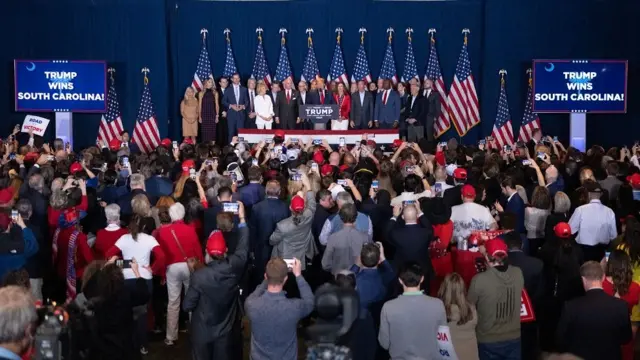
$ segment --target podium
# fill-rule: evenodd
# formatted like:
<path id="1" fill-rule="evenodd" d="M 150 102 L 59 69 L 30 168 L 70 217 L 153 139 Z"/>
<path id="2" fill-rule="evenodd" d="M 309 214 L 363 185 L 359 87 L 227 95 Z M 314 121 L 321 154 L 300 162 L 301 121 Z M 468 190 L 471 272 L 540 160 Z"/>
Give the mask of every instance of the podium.
<path id="1" fill-rule="evenodd" d="M 299 118 L 311 121 L 314 125 L 314 130 L 326 130 L 326 123 L 332 120 L 339 118 L 339 112 L 337 104 L 320 105 L 301 105 L 299 108 Z"/>

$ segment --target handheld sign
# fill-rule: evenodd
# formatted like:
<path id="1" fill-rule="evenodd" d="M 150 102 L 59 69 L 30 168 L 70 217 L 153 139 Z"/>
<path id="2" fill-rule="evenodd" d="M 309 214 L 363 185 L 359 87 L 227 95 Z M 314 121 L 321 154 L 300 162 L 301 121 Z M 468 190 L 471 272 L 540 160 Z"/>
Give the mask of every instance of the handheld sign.
<path id="1" fill-rule="evenodd" d="M 439 326 L 437 333 L 437 339 L 439 350 L 438 348 L 441 360 L 458 360 L 455 350 L 453 346 L 450 330 L 448 326 Z"/>
<path id="2" fill-rule="evenodd" d="M 49 124 L 50 120 L 42 117 L 31 115 L 27 115 L 24 120 L 22 127 L 21 132 L 27 133 L 30 131 L 32 131 L 34 135 L 43 136 Z"/>

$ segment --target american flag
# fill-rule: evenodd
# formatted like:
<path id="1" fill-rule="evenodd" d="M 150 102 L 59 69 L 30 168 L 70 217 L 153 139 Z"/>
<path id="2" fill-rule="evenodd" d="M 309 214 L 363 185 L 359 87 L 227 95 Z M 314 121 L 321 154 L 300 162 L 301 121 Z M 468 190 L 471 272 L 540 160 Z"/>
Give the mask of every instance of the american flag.
<path id="1" fill-rule="evenodd" d="M 433 81 L 436 91 L 440 94 L 441 112 L 439 118 L 434 122 L 435 137 L 438 137 L 447 131 L 450 127 L 450 121 L 449 112 L 445 90 L 445 87 L 435 44 L 435 36 L 434 38 L 435 29 L 430 29 L 431 36 L 430 45 L 430 53 L 425 75 L 424 79 L 429 79 Z"/>
<path id="2" fill-rule="evenodd" d="M 464 136 L 471 128 L 480 123 L 479 103 L 472 73 L 470 61 L 467 46 L 467 37 L 468 29 L 464 29 L 464 41 L 449 94 L 448 102 L 451 118 L 460 136 Z"/>
<path id="3" fill-rule="evenodd" d="M 213 75 L 212 72 L 208 53 L 206 45 L 206 34 L 209 32 L 205 29 L 201 29 L 201 33 L 203 37 L 201 51 L 198 60 L 197 66 L 192 83 L 192 87 L 197 93 L 203 89 L 203 83 L 208 79 L 213 79 Z M 215 80 L 213 83 L 215 89 Z"/>
<path id="4" fill-rule="evenodd" d="M 111 76 L 111 84 L 109 87 L 107 97 L 107 112 L 102 116 L 98 132 L 97 141 L 101 141 L 105 144 L 108 144 L 111 139 L 118 138 L 123 130 L 122 121 L 113 78 Z M 109 71 L 111 74 L 114 70 L 110 68 Z"/>
<path id="5" fill-rule="evenodd" d="M 409 27 L 406 31 L 408 35 L 408 43 L 406 52 L 405 57 L 405 65 L 403 70 L 403 74 L 401 78 L 402 82 L 408 81 L 414 78 L 419 79 L 412 43 L 412 39 L 411 34 L 414 30 Z"/>
<path id="6" fill-rule="evenodd" d="M 288 79 L 292 79 L 293 76 L 286 46 L 286 40 L 285 35 L 287 31 L 286 29 L 282 28 L 280 29 L 281 37 L 281 49 L 279 57 L 278 64 L 276 70 L 275 79 L 281 81 Z"/>
<path id="7" fill-rule="evenodd" d="M 138 145 L 141 151 L 147 153 L 154 151 L 160 143 L 160 134 L 157 125 L 147 78 L 145 74 L 145 83 L 139 110 L 132 138 L 134 143 Z"/>
<path id="8" fill-rule="evenodd" d="M 329 73 L 327 77 L 327 82 L 332 80 L 341 82 L 344 84 L 348 84 L 348 77 L 346 71 L 341 45 L 341 34 L 343 31 L 341 28 L 337 28 L 336 31 L 337 35 L 337 39 L 331 64 Z"/>
<path id="9" fill-rule="evenodd" d="M 522 120 L 519 132 L 519 136 L 518 140 L 521 141 L 526 142 L 532 139 L 533 134 L 533 130 L 541 128 L 540 124 L 540 120 L 537 113 L 532 112 L 532 103 L 533 99 L 532 88 L 532 80 L 530 76 L 526 103 Z M 528 71 L 531 77 L 530 69 Z"/>
<path id="10" fill-rule="evenodd" d="M 501 69 L 501 80 L 500 95 L 498 103 L 497 114 L 492 133 L 492 136 L 500 147 L 507 145 L 512 145 L 514 141 L 513 130 L 506 93 L 504 77 L 505 72 Z"/>
<path id="11" fill-rule="evenodd" d="M 257 27 L 256 31 L 258 34 L 258 43 L 255 57 L 253 66 L 251 78 L 258 80 L 263 80 L 268 87 L 271 83 L 271 77 L 269 72 L 265 54 L 262 42 L 262 29 Z"/>
<path id="12" fill-rule="evenodd" d="M 225 28 L 224 33 L 226 36 L 226 43 L 227 41 L 226 50 L 226 57 L 225 64 L 223 72 L 223 76 L 230 78 L 233 74 L 237 73 L 237 70 L 235 60 L 232 49 L 231 45 L 231 41 L 229 36 L 230 30 Z"/>
<path id="13" fill-rule="evenodd" d="M 392 28 L 388 28 L 387 31 L 389 34 L 388 43 L 383 60 L 379 78 L 392 80 L 393 84 L 397 84 L 398 80 L 392 44 L 392 35 L 394 30 Z"/>
<path id="14" fill-rule="evenodd" d="M 309 34 L 308 39 L 308 52 L 305 61 L 301 78 L 302 81 L 311 81 L 320 74 L 318 65 L 314 50 L 313 43 L 311 35 L 313 33 L 313 29 L 307 29 L 307 33 Z"/>
<path id="15" fill-rule="evenodd" d="M 361 37 L 361 42 L 358 50 L 351 81 L 356 82 L 362 80 L 364 80 L 368 85 L 372 80 L 371 74 L 364 45 L 364 34 L 366 31 L 365 27 L 360 29 Z"/>

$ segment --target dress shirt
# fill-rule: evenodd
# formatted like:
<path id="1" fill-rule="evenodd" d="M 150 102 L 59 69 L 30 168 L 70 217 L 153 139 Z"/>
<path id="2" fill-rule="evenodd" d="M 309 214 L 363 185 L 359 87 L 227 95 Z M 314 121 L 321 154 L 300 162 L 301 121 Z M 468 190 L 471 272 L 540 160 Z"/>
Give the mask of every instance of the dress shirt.
<path id="1" fill-rule="evenodd" d="M 359 92 L 359 94 L 361 105 L 362 107 L 364 104 L 364 102 L 365 92 Z"/>
<path id="2" fill-rule="evenodd" d="M 413 96 L 412 94 L 412 99 L 410 107 L 411 110 L 413 107 L 417 96 Z"/>
<path id="3" fill-rule="evenodd" d="M 272 92 L 272 97 L 274 102 L 276 101 L 277 95 L 278 92 Z"/>
<path id="4" fill-rule="evenodd" d="M 611 240 L 617 237 L 616 221 L 614 212 L 609 207 L 602 205 L 600 200 L 594 199 L 588 203 L 577 208 L 569 221 L 570 226 L 573 234 L 578 233 L 576 240 L 577 244 L 592 246 L 600 244 L 609 244 Z"/>
<path id="5" fill-rule="evenodd" d="M 431 92 L 431 89 L 425 89 L 423 93 L 423 95 L 427 98 L 428 98 Z"/>
<path id="6" fill-rule="evenodd" d="M 21 357 L 14 353 L 4 348 L 0 347 L 0 358 L 4 359 L 13 360 L 19 360 L 22 358 Z"/>
<path id="7" fill-rule="evenodd" d="M 306 104 L 306 92 L 300 92 L 300 95 L 302 99 L 302 104 Z"/>
<path id="8" fill-rule="evenodd" d="M 239 104 L 240 100 L 239 102 L 240 94 L 239 89 L 239 85 L 235 85 L 234 83 L 234 91 L 236 102 L 236 104 Z"/>
<path id="9" fill-rule="evenodd" d="M 274 114 L 273 107 L 273 103 L 269 100 L 267 95 L 258 95 L 255 99 L 255 112 L 260 119 L 266 121 L 269 116 L 273 116 Z"/>

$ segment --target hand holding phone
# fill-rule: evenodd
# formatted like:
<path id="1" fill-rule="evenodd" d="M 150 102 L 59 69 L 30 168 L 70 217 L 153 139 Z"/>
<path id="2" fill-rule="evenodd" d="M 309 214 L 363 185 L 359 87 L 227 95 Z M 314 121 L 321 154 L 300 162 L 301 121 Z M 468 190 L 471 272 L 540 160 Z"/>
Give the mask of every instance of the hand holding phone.
<path id="1" fill-rule="evenodd" d="M 225 202 L 227 203 L 223 203 L 223 212 L 229 212 L 234 214 L 238 214 L 239 208 L 239 207 L 238 203 L 234 202 Z"/>

